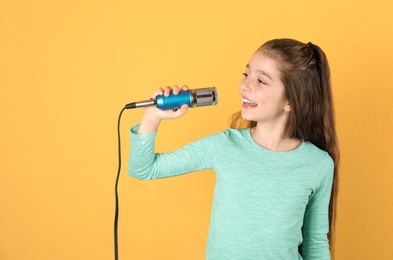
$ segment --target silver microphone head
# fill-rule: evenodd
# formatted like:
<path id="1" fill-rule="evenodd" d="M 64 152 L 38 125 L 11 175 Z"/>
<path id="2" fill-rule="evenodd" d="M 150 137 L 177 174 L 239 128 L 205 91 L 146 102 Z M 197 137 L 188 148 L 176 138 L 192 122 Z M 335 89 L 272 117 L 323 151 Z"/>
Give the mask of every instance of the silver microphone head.
<path id="1" fill-rule="evenodd" d="M 210 106 L 215 105 L 218 103 L 218 96 L 217 89 L 214 87 L 211 87 L 207 88 L 203 88 L 191 90 L 190 91 L 192 98 L 192 107 Z"/>

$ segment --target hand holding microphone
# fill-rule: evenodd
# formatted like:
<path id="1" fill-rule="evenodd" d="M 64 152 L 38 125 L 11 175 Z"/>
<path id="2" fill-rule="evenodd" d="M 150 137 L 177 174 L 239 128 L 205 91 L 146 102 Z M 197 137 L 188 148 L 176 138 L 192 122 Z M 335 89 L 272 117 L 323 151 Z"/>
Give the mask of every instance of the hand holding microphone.
<path id="1" fill-rule="evenodd" d="M 150 100 L 130 103 L 126 105 L 126 109 L 145 107 L 145 112 L 142 119 L 138 133 L 145 133 L 145 134 L 153 132 L 157 130 L 161 120 L 166 119 L 178 118 L 186 113 L 188 108 L 215 105 L 218 103 L 218 97 L 216 87 L 189 90 L 187 86 L 183 86 L 181 90 L 176 85 L 173 88 L 167 87 L 163 90 L 162 88 L 157 89 L 152 95 Z"/>
<path id="2" fill-rule="evenodd" d="M 143 101 L 130 103 L 126 105 L 126 109 L 150 106 L 156 105 L 159 108 L 163 110 L 173 109 L 174 111 L 178 109 L 183 105 L 186 104 L 190 107 L 196 107 L 212 105 L 216 105 L 218 102 L 218 98 L 217 91 L 215 87 L 209 88 L 204 88 L 192 90 L 188 90 L 188 86 L 183 86 L 183 91 L 179 92 L 179 88 L 175 85 L 171 93 L 170 87 L 166 87 L 163 92 L 162 89 L 158 89 L 155 93 L 158 91 L 159 95 L 155 95 L 149 100 Z"/>
<path id="3" fill-rule="evenodd" d="M 149 102 L 153 102 L 153 105 L 147 105 L 145 106 L 143 101 L 141 102 L 136 102 L 136 107 L 144 107 L 145 111 L 144 116 L 148 116 L 155 117 L 161 120 L 166 119 L 172 119 L 180 117 L 187 113 L 189 107 L 190 107 L 189 103 L 185 102 L 181 104 L 174 105 L 175 101 L 177 104 L 181 98 L 178 94 L 183 95 L 188 92 L 189 92 L 189 88 L 186 86 L 181 87 L 176 86 L 170 87 L 168 86 L 163 89 L 159 88 L 153 93 L 149 101 Z M 164 103 L 172 104 L 172 106 L 163 107 Z M 141 104 L 143 106 L 137 106 Z"/>

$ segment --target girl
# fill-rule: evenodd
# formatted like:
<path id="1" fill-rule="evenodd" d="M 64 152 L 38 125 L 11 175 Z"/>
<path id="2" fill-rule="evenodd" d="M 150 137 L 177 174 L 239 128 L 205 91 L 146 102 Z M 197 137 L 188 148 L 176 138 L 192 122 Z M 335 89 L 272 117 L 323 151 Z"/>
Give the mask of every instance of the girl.
<path id="1" fill-rule="evenodd" d="M 140 179 L 151 179 L 168 177 L 204 169 L 213 169 L 216 174 L 216 185 L 206 250 L 206 259 L 222 260 L 271 259 L 330 259 L 328 233 L 332 223 L 335 199 L 338 153 L 328 62 L 324 53 L 319 47 L 311 43 L 306 44 L 290 39 L 277 39 L 266 42 L 253 54 L 245 69 L 244 77 L 239 87 L 242 104 L 241 111 L 233 116 L 231 127 L 223 132 L 203 138 L 171 153 L 155 153 L 154 142 L 157 130 L 161 120 L 180 117 L 187 112 L 187 105 L 183 105 L 178 111 L 164 111 L 151 106 L 146 108 L 140 124 L 131 128 L 131 150 L 128 168 L 130 175 Z M 176 95 L 181 91 L 178 86 L 155 90 L 152 99 L 161 94 L 167 96 L 172 92 Z M 181 90 L 188 90 L 185 85 Z"/>

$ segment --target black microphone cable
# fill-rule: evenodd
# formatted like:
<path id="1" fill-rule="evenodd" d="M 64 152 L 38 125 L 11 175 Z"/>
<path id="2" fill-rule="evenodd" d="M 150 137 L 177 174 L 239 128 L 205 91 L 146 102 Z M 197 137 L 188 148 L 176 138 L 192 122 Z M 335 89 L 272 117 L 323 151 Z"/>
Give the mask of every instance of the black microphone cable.
<path id="1" fill-rule="evenodd" d="M 118 144 L 118 170 L 116 178 L 115 187 L 115 204 L 114 227 L 114 248 L 115 260 L 119 260 L 118 245 L 118 231 L 119 209 L 119 202 L 118 187 L 121 169 L 121 149 L 120 126 L 121 117 L 124 111 L 124 110 L 133 108 L 157 105 L 158 108 L 163 109 L 175 109 L 179 108 L 183 104 L 188 104 L 192 107 L 195 107 L 211 105 L 216 105 L 218 101 L 217 89 L 214 87 L 210 88 L 204 88 L 192 90 L 182 92 L 175 96 L 165 97 L 162 95 L 157 97 L 158 101 L 156 100 L 150 100 L 139 102 L 135 102 L 127 104 L 121 111 L 118 118 L 117 128 Z"/>
<path id="2" fill-rule="evenodd" d="M 121 117 L 126 107 L 124 107 L 121 111 L 118 118 L 117 128 L 118 146 L 118 169 L 115 184 L 115 205 L 114 226 L 114 248 L 115 260 L 119 260 L 118 247 L 118 229 L 119 209 L 119 205 L 118 186 L 121 169 L 121 146 L 120 129 L 120 125 Z"/>

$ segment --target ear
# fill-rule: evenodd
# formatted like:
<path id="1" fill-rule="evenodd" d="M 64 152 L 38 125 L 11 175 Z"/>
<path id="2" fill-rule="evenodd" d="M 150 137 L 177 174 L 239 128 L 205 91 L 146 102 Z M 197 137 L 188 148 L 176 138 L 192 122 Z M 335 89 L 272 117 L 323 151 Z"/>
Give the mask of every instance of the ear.
<path id="1" fill-rule="evenodd" d="M 287 103 L 284 107 L 284 111 L 289 113 L 291 111 L 291 107 L 289 103 Z"/>

